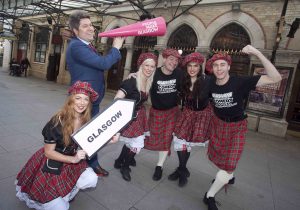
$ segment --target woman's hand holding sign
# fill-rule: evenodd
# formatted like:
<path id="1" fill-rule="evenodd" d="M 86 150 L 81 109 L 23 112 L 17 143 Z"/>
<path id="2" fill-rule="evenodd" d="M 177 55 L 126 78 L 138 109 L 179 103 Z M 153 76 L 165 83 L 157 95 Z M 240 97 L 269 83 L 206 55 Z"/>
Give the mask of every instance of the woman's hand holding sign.
<path id="1" fill-rule="evenodd" d="M 76 164 L 77 163 L 81 161 L 81 160 L 86 158 L 86 152 L 83 150 L 78 150 L 75 156 L 73 156 L 73 158 L 72 163 Z"/>

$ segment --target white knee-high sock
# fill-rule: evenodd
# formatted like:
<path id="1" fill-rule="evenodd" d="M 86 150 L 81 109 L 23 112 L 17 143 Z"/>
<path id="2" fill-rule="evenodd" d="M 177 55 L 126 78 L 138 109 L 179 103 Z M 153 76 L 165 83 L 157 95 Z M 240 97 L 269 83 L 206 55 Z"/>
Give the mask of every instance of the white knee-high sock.
<path id="1" fill-rule="evenodd" d="M 211 186 L 208 192 L 207 193 L 207 198 L 212 197 L 214 197 L 217 192 L 226 184 L 227 184 L 232 177 L 233 177 L 233 173 L 229 174 L 229 173 L 223 170 L 219 170 L 217 174 L 214 182 Z"/>
<path id="2" fill-rule="evenodd" d="M 158 166 L 164 167 L 163 166 L 163 165 L 167 157 L 168 153 L 168 151 L 159 151 L 159 159 L 157 165 Z"/>

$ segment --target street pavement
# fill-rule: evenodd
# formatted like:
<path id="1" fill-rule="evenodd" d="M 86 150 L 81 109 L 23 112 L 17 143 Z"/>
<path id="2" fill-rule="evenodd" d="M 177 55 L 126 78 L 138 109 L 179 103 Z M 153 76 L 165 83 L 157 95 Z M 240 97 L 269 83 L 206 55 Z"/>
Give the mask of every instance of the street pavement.
<path id="1" fill-rule="evenodd" d="M 110 172 L 109 178 L 99 178 L 97 188 L 79 192 L 75 199 L 70 205 L 70 210 L 203 210 L 207 209 L 202 199 L 217 171 L 216 167 L 207 159 L 205 147 L 193 148 L 188 164 L 191 175 L 187 186 L 180 188 L 177 182 L 170 181 L 166 178 L 178 165 L 177 155 L 173 152 L 167 159 L 164 166 L 162 180 L 153 182 L 152 177 L 158 156 L 157 152 L 142 150 L 140 154 L 136 156 L 137 166 L 132 168 L 131 183 L 123 180 L 119 171 L 113 167 L 114 161 L 120 153 L 123 144 L 119 142 L 115 144 L 109 144 L 98 153 L 102 166 Z M 17 174 L 33 153 L 44 145 L 41 133 L 42 128 L 50 118 L 62 105 L 66 99 L 68 86 L 31 77 L 15 77 L 9 76 L 7 71 L 0 68 L 0 204 L 0 210 L 23 210 L 28 209 L 25 204 L 17 199 L 14 182 Z M 224 189 L 217 194 L 216 200 L 220 202 L 219 210 L 300 210 L 300 139 L 292 136 L 281 138 L 248 131 L 245 149 L 235 174 L 236 180 L 235 184 L 227 187 L 227 194 Z M 101 110 L 112 102 L 114 93 L 110 92 L 105 97 L 101 105 Z"/>

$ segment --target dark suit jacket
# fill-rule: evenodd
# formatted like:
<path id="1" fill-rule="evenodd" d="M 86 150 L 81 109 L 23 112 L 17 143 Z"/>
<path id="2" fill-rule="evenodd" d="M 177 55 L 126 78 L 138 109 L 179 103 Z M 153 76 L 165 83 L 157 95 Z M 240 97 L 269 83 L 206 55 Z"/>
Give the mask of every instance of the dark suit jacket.
<path id="1" fill-rule="evenodd" d="M 72 38 L 68 46 L 66 54 L 66 60 L 67 64 L 71 77 L 71 85 L 79 80 L 89 82 L 95 91 L 98 91 L 99 97 L 97 101 L 93 103 L 93 109 L 100 103 L 104 95 L 105 90 L 104 71 L 107 70 L 121 58 L 120 51 L 116 48 L 112 48 L 106 56 L 102 56 L 97 53 L 87 45 L 77 38 Z M 95 114 L 94 109 L 93 111 L 93 115 Z"/>

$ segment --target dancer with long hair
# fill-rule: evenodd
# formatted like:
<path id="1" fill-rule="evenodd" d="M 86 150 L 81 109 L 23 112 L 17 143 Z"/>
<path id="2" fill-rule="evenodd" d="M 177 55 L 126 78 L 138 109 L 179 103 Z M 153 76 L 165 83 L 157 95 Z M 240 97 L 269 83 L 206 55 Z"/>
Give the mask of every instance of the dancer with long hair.
<path id="1" fill-rule="evenodd" d="M 137 62 L 138 70 L 136 74 L 136 78 L 132 77 L 122 82 L 121 86 L 116 95 L 115 98 L 125 98 L 135 100 L 136 102 L 134 118 L 126 128 L 121 131 L 120 137 L 120 141 L 123 141 L 125 143 L 119 156 L 115 161 L 114 167 L 121 170 L 120 171 L 124 180 L 128 181 L 132 180 L 130 174 L 131 170 L 129 167 L 130 163 L 134 160 L 134 156 L 139 153 L 144 146 L 145 135 L 149 132 L 147 116 L 146 115 L 146 109 L 144 105 L 148 98 L 149 94 L 150 88 L 152 84 L 154 72 L 156 68 L 157 62 L 157 58 L 154 54 L 150 53 L 142 53 L 139 57 Z"/>
<path id="2" fill-rule="evenodd" d="M 71 138 L 71 134 L 77 130 L 83 125 L 90 120 L 91 114 L 92 102 L 98 99 L 98 94 L 91 88 L 90 83 L 78 81 L 69 88 L 69 95 L 64 105 L 50 120 L 44 127 L 42 131 L 45 145 L 40 149 L 31 157 L 17 176 L 16 184 L 17 196 L 21 201 L 25 201 L 28 207 L 40 210 L 65 210 L 69 209 L 69 201 L 73 199 L 80 189 L 84 189 L 96 186 L 98 178 L 95 172 L 88 165 L 86 159 L 86 152 L 78 148 L 78 147 Z"/>

